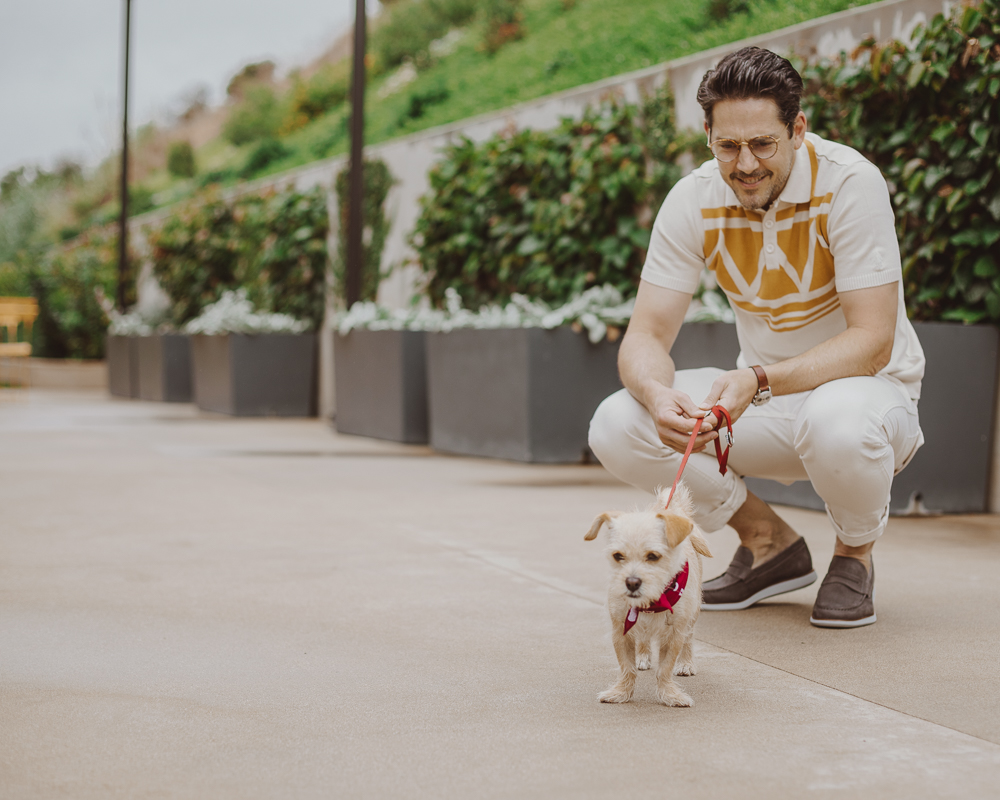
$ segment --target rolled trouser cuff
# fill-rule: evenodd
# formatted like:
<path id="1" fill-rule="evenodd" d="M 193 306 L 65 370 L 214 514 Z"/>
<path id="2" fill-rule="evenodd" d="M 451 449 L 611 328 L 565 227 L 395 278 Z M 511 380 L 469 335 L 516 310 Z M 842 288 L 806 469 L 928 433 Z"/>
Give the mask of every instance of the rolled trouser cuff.
<path id="1" fill-rule="evenodd" d="M 869 528 L 862 520 L 859 525 L 846 525 L 848 514 L 843 512 L 838 512 L 845 520 L 845 524 L 840 524 L 831 508 L 827 503 L 826 512 L 829 520 L 838 538 L 846 545 L 856 547 L 869 544 L 877 540 L 885 531 L 889 517 L 889 506 L 886 505 L 877 524 L 873 528 Z M 870 518 L 870 514 L 865 516 Z"/>

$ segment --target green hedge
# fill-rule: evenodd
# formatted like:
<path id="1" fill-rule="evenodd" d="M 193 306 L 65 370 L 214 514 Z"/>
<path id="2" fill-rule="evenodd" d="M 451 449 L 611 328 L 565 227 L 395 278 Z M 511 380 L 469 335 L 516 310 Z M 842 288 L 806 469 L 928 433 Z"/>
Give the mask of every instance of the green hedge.
<path id="1" fill-rule="evenodd" d="M 274 191 L 228 199 L 211 189 L 193 199 L 159 228 L 148 233 L 154 274 L 171 300 L 171 320 L 177 327 L 198 316 L 205 306 L 218 300 L 225 290 L 246 287 L 249 298 L 260 311 L 286 313 L 309 322 L 314 329 L 321 324 L 325 307 L 325 278 L 329 224 L 325 191 L 318 187 L 302 194 L 294 190 Z"/>
<path id="2" fill-rule="evenodd" d="M 380 159 L 364 159 L 363 166 L 364 198 L 363 221 L 362 266 L 360 297 L 361 301 L 375 301 L 382 274 L 380 264 L 385 242 L 390 225 L 385 213 L 385 201 L 394 182 L 386 163 Z M 349 165 L 339 172 L 335 180 L 335 189 L 337 196 L 339 231 L 336 254 L 333 264 L 333 276 L 337 298 L 341 304 L 346 304 L 347 233 L 349 224 L 349 182 L 350 170 Z"/>
<path id="3" fill-rule="evenodd" d="M 897 42 L 884 47 L 867 40 L 852 55 L 837 62 L 804 67 L 806 110 L 813 130 L 859 149 L 881 168 L 890 185 L 903 259 L 904 284 L 910 316 L 923 320 L 1000 321 L 1000 70 L 1000 0 L 985 0 L 977 7 L 959 7 L 951 20 L 938 15 L 917 35 L 912 50 Z"/>
<path id="4" fill-rule="evenodd" d="M 52 248 L 28 274 L 32 294 L 39 301 L 39 315 L 34 327 L 35 352 L 40 356 L 55 358 L 103 358 L 106 329 L 109 321 L 97 297 L 100 293 L 113 304 L 117 296 L 118 276 L 118 232 L 115 225 L 89 230 L 68 245 Z M 139 261 L 133 251 L 129 258 L 130 271 L 126 275 L 126 304 L 135 303 L 135 266 Z"/>
<path id="5" fill-rule="evenodd" d="M 627 295 L 635 294 L 655 211 L 681 172 L 675 161 L 679 152 L 696 147 L 692 138 L 675 134 L 671 97 L 663 90 L 638 107 L 611 100 L 587 112 L 579 120 L 565 119 L 555 130 L 504 132 L 479 145 L 466 138 L 447 149 L 443 158 L 430 172 L 431 191 L 421 200 L 421 212 L 411 241 L 427 280 L 427 290 L 434 304 L 443 304 L 446 289 L 455 288 L 466 306 L 473 308 L 520 293 L 551 303 L 562 303 L 593 285 L 612 284 Z"/>

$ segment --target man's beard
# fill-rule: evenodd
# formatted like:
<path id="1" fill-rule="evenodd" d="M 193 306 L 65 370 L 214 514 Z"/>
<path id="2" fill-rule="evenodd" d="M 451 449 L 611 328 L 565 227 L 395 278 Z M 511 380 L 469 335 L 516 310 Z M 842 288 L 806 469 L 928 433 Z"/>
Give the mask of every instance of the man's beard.
<path id="1" fill-rule="evenodd" d="M 766 170 L 746 174 L 736 171 L 730 174 L 731 185 L 738 187 L 744 192 L 753 191 L 751 195 L 740 198 L 741 205 L 748 209 L 757 210 L 768 208 L 784 186 L 779 187 L 775 181 L 771 185 L 771 190 L 766 196 L 754 190 L 748 190 L 740 184 L 740 180 L 755 181 L 759 179 L 765 180 L 773 176 L 773 172 Z"/>

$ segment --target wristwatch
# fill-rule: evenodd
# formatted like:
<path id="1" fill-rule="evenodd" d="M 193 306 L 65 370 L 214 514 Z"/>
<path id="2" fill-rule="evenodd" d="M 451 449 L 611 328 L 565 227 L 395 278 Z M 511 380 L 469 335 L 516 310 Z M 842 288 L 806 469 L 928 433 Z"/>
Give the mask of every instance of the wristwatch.
<path id="1" fill-rule="evenodd" d="M 761 366 L 757 365 L 751 367 L 757 377 L 758 383 L 758 390 L 751 401 L 754 406 L 760 406 L 764 405 L 770 401 L 772 397 L 772 392 L 765 372 Z"/>

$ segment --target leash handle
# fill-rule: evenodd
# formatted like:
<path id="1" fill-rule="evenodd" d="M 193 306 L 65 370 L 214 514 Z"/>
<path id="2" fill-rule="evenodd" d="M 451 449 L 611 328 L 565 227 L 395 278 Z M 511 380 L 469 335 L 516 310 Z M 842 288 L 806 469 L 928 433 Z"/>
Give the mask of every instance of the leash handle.
<path id="1" fill-rule="evenodd" d="M 721 436 L 715 440 L 716 457 L 720 465 L 720 474 L 726 475 L 729 451 L 733 444 L 734 440 L 731 416 L 727 410 L 720 405 L 712 406 L 710 413 L 714 414 L 718 421 L 713 430 L 719 429 L 725 419 L 727 444 L 724 452 L 721 446 Z M 696 439 L 699 434 L 704 418 L 695 418 L 695 425 L 670 492 L 666 505 L 668 508 L 693 449 Z"/>

